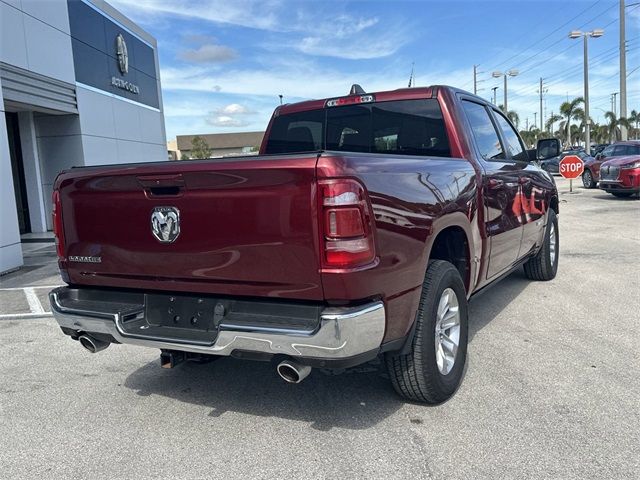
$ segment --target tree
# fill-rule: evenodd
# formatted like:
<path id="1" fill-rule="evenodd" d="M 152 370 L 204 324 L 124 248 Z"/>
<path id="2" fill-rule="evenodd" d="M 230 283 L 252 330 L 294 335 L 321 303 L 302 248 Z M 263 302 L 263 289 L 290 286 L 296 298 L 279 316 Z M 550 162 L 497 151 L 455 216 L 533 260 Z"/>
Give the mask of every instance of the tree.
<path id="1" fill-rule="evenodd" d="M 563 102 L 560 107 L 560 114 L 565 118 L 564 125 L 565 135 L 567 146 L 570 146 L 572 142 L 571 130 L 570 126 L 571 124 L 571 120 L 584 120 L 584 112 L 580 105 L 584 103 L 583 97 L 578 97 L 569 102 Z"/>
<path id="2" fill-rule="evenodd" d="M 640 121 L 640 112 L 634 109 L 633 111 L 632 109 L 628 118 L 629 123 L 634 125 L 634 127 L 633 132 L 630 132 L 630 136 L 632 136 L 636 139 L 640 139 L 640 127 L 639 129 Z"/>
<path id="3" fill-rule="evenodd" d="M 192 146 L 191 153 L 191 159 L 206 159 L 211 157 L 212 153 L 211 149 L 207 143 L 202 137 L 198 136 L 194 136 L 191 142 Z"/>
<path id="4" fill-rule="evenodd" d="M 563 120 L 562 116 L 558 114 L 552 114 L 546 122 L 545 125 L 546 131 L 553 133 L 553 127 L 556 122 Z"/>
<path id="5" fill-rule="evenodd" d="M 614 112 L 609 111 L 605 113 L 605 118 L 608 122 L 606 125 L 610 142 L 620 140 L 621 136 L 621 132 L 619 127 L 624 126 L 628 128 L 630 127 L 630 123 L 627 119 L 623 117 L 617 118 Z"/>
<path id="6" fill-rule="evenodd" d="M 513 123 L 516 128 L 517 129 L 518 129 L 520 120 L 519 116 L 517 112 L 513 110 L 509 110 L 511 111 L 506 112 L 506 115 L 509 120 Z M 501 104 L 497 107 L 504 113 L 504 106 Z"/>
<path id="7" fill-rule="evenodd" d="M 181 153 L 181 156 L 179 160 L 188 160 L 190 159 L 189 155 L 185 153 Z"/>

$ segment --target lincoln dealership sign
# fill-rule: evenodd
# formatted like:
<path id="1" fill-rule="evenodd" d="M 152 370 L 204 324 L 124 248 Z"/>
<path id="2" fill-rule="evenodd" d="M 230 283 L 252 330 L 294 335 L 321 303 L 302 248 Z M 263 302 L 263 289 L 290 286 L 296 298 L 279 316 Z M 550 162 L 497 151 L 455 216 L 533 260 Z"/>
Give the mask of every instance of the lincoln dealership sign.
<path id="1" fill-rule="evenodd" d="M 138 86 L 130 82 L 117 77 L 113 76 L 111 80 L 111 85 L 115 86 L 115 87 L 123 89 L 135 94 L 139 94 L 140 90 Z"/>
<path id="2" fill-rule="evenodd" d="M 128 62 L 128 52 L 127 45 L 123 36 L 120 32 L 116 37 L 116 54 L 119 70 L 122 75 L 126 75 L 129 69 Z M 139 86 L 138 86 L 130 82 L 118 77 L 112 76 L 111 81 L 111 85 L 138 95 L 140 91 Z"/>

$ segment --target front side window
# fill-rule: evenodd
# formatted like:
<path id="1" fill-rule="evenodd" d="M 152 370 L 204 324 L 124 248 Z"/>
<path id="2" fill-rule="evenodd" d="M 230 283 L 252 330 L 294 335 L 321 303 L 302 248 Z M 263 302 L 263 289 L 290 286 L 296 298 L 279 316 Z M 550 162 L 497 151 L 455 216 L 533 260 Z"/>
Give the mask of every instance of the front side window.
<path id="1" fill-rule="evenodd" d="M 494 111 L 499 125 L 503 133 L 503 138 L 504 138 L 508 149 L 512 158 L 518 161 L 527 161 L 528 159 L 525 151 L 515 130 L 507 120 L 501 113 Z"/>
<path id="2" fill-rule="evenodd" d="M 499 137 L 492 121 L 485 107 L 477 103 L 468 101 L 462 101 L 463 107 L 470 123 L 473 134 L 480 153 L 485 160 L 493 160 L 504 159 L 505 155 Z"/>
<path id="3" fill-rule="evenodd" d="M 607 146 L 602 152 L 602 156 L 607 157 L 612 156 L 614 151 L 614 146 Z"/>

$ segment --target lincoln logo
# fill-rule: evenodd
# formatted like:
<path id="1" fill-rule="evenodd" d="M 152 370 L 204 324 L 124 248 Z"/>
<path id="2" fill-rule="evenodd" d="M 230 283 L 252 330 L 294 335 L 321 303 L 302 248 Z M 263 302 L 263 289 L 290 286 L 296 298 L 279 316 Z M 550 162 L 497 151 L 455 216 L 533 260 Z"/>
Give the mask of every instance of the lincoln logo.
<path id="1" fill-rule="evenodd" d="M 180 217 L 179 210 L 174 207 L 155 207 L 152 212 L 151 217 L 151 226 L 152 232 L 155 238 L 162 243 L 171 243 L 175 241 L 179 235 L 180 231 Z"/>
<path id="2" fill-rule="evenodd" d="M 128 52 L 126 43 L 124 38 L 122 34 L 118 34 L 116 38 L 116 53 L 118 61 L 118 65 L 120 72 L 124 75 L 128 73 Z"/>

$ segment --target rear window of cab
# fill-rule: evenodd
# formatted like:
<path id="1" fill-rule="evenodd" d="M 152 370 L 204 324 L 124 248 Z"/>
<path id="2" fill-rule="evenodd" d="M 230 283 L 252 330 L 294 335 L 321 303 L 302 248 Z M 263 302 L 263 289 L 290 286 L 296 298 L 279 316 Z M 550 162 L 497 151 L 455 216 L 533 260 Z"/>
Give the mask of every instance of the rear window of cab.
<path id="1" fill-rule="evenodd" d="M 265 153 L 270 154 L 294 153 L 325 150 L 390 154 L 449 157 L 450 153 L 449 143 L 441 110 L 437 99 L 419 99 L 341 106 L 281 115 L 273 119 Z"/>

